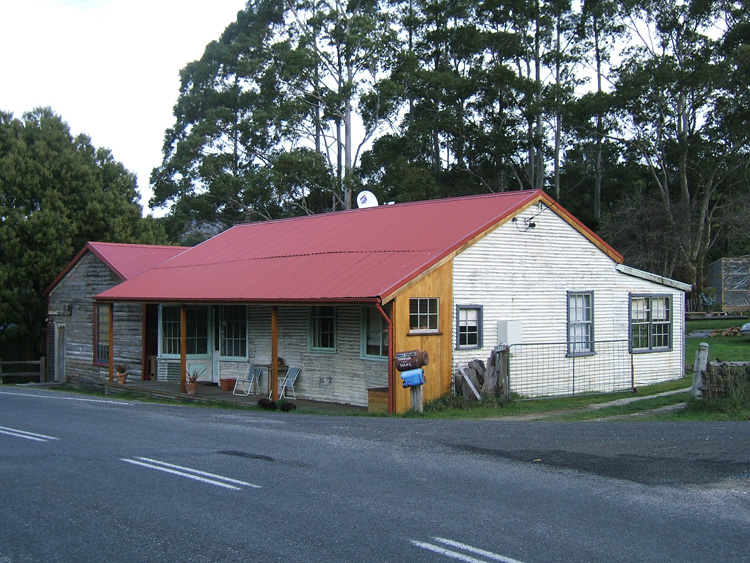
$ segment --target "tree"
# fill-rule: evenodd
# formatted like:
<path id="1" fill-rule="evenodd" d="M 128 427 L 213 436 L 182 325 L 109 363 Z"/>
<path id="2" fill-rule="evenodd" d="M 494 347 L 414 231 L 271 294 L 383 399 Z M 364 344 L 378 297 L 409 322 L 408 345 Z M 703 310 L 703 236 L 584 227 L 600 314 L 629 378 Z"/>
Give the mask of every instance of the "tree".
<path id="1" fill-rule="evenodd" d="M 152 218 L 142 219 L 134 175 L 126 170 L 106 149 L 93 147 L 86 135 L 72 136 L 67 125 L 48 108 L 34 110 L 24 115 L 22 120 L 14 119 L 12 114 L 0 112 L 0 321 L 16 325 L 18 331 L 25 333 L 30 346 L 40 347 L 39 338 L 43 331 L 46 306 L 42 293 L 74 255 L 89 240 L 116 242 L 167 243 L 165 232 Z"/>
<path id="2" fill-rule="evenodd" d="M 658 273 L 669 276 L 676 274 L 691 283 L 698 292 L 702 289 L 704 262 L 721 232 L 723 206 L 737 196 L 738 166 L 746 166 L 750 138 L 747 129 L 732 123 L 744 110 L 731 100 L 742 91 L 731 72 L 730 59 L 721 53 L 721 45 L 709 32 L 715 25 L 726 22 L 717 11 L 717 6 L 710 2 L 683 3 L 676 0 L 647 0 L 629 8 L 631 14 L 649 23 L 653 36 L 631 49 L 620 68 L 617 84 L 617 95 L 620 102 L 618 117 L 625 126 L 623 141 L 627 151 L 626 156 L 634 165 L 645 166 L 649 173 L 649 186 L 657 196 L 663 212 L 663 222 L 657 227 L 673 234 L 676 251 L 672 260 L 661 260 L 665 268 Z M 660 252 L 671 252 L 665 245 Z"/>

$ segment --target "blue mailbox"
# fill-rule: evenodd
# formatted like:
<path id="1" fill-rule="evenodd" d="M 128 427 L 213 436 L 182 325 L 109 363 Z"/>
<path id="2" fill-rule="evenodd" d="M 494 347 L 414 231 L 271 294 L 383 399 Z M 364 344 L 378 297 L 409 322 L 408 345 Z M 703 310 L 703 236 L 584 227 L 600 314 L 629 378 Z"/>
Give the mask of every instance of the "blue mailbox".
<path id="1" fill-rule="evenodd" d="M 417 368 L 399 373 L 403 381 L 403 388 L 416 387 L 425 384 L 425 379 L 424 372 L 421 368 Z"/>

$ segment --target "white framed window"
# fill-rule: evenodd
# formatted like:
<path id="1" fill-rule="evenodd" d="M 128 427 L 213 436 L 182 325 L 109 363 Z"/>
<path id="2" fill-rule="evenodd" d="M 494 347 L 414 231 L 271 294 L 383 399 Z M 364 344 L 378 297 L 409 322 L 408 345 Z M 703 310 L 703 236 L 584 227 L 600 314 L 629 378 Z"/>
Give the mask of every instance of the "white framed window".
<path id="1" fill-rule="evenodd" d="M 336 326 L 335 307 L 331 306 L 314 306 L 310 308 L 310 320 L 309 343 L 310 349 L 321 351 L 335 351 L 336 333 Z"/>
<path id="2" fill-rule="evenodd" d="M 568 302 L 568 327 L 567 331 L 568 355 L 585 355 L 594 353 L 594 295 L 592 291 L 585 291 L 583 292 L 568 292 L 567 298 Z"/>
<path id="3" fill-rule="evenodd" d="M 188 306 L 186 310 L 186 355 L 195 356 L 204 356 L 208 355 L 209 335 L 209 309 L 205 306 Z M 172 305 L 161 305 L 161 327 L 162 331 L 161 342 L 161 355 L 180 355 L 181 351 L 180 318 L 180 306 Z"/>
<path id="4" fill-rule="evenodd" d="M 361 352 L 363 357 L 382 359 L 387 359 L 388 355 L 388 324 L 376 307 L 372 306 L 368 306 L 362 308 L 362 323 Z"/>
<path id="5" fill-rule="evenodd" d="M 225 305 L 220 307 L 220 353 L 222 357 L 228 357 L 247 358 L 247 307 L 242 305 Z"/>
<path id="6" fill-rule="evenodd" d="M 477 348 L 481 348 L 483 344 L 482 316 L 483 310 L 481 306 L 471 305 L 456 305 L 456 349 Z"/>
<path id="7" fill-rule="evenodd" d="M 672 349 L 672 306 L 671 295 L 646 295 L 630 294 L 630 332 L 633 351 L 640 352 L 667 351 Z"/>
<path id="8" fill-rule="evenodd" d="M 411 333 L 419 333 L 438 332 L 439 328 L 439 298 L 410 298 L 410 307 L 409 324 Z"/>

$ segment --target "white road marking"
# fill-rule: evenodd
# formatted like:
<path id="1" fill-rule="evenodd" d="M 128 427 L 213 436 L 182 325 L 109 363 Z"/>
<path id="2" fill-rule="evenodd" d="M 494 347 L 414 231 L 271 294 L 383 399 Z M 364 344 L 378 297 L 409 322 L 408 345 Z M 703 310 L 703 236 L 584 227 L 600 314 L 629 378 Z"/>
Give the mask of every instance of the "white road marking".
<path id="1" fill-rule="evenodd" d="M 140 457 L 136 460 L 121 458 L 122 461 L 133 464 L 188 478 L 209 484 L 233 490 L 240 490 L 240 487 L 234 485 L 231 483 L 252 488 L 260 488 L 259 485 L 219 475 L 155 460 L 143 457 Z"/>
<path id="2" fill-rule="evenodd" d="M 31 397 L 37 398 L 50 399 L 64 400 L 84 402 L 90 402 L 123 405 L 130 405 L 134 404 L 133 402 L 121 400 L 94 399 L 90 398 L 84 398 L 55 395 L 47 395 L 30 393 L 8 392 L 0 391 L 0 395 L 7 395 Z"/>
<path id="3" fill-rule="evenodd" d="M 17 429 L 0 426 L 0 434 L 4 434 L 30 440 L 35 441 L 45 442 L 53 440 L 58 440 L 58 438 L 41 434 L 33 433 Z"/>
<path id="4" fill-rule="evenodd" d="M 477 548 L 451 540 L 443 538 L 435 537 L 434 540 L 440 543 L 461 549 L 498 561 L 505 563 L 521 563 L 520 561 Z"/>
<path id="5" fill-rule="evenodd" d="M 487 559 L 498 561 L 505 563 L 522 563 L 520 561 L 458 542 L 443 538 L 434 537 L 433 540 L 440 543 L 478 555 L 485 557 L 486 559 L 480 559 L 430 543 L 413 540 L 410 542 L 417 547 L 454 559 L 467 563 L 486 563 Z"/>

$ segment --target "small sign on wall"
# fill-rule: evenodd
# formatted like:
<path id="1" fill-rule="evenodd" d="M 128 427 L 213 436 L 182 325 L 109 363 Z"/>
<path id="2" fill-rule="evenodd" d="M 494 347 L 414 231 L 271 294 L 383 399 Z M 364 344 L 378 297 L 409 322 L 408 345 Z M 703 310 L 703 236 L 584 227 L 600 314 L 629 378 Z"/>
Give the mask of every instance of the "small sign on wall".
<path id="1" fill-rule="evenodd" d="M 48 309 L 48 315 L 53 316 L 67 316 L 71 315 L 72 307 L 70 303 L 55 303 L 57 304 L 50 303 Z"/>

